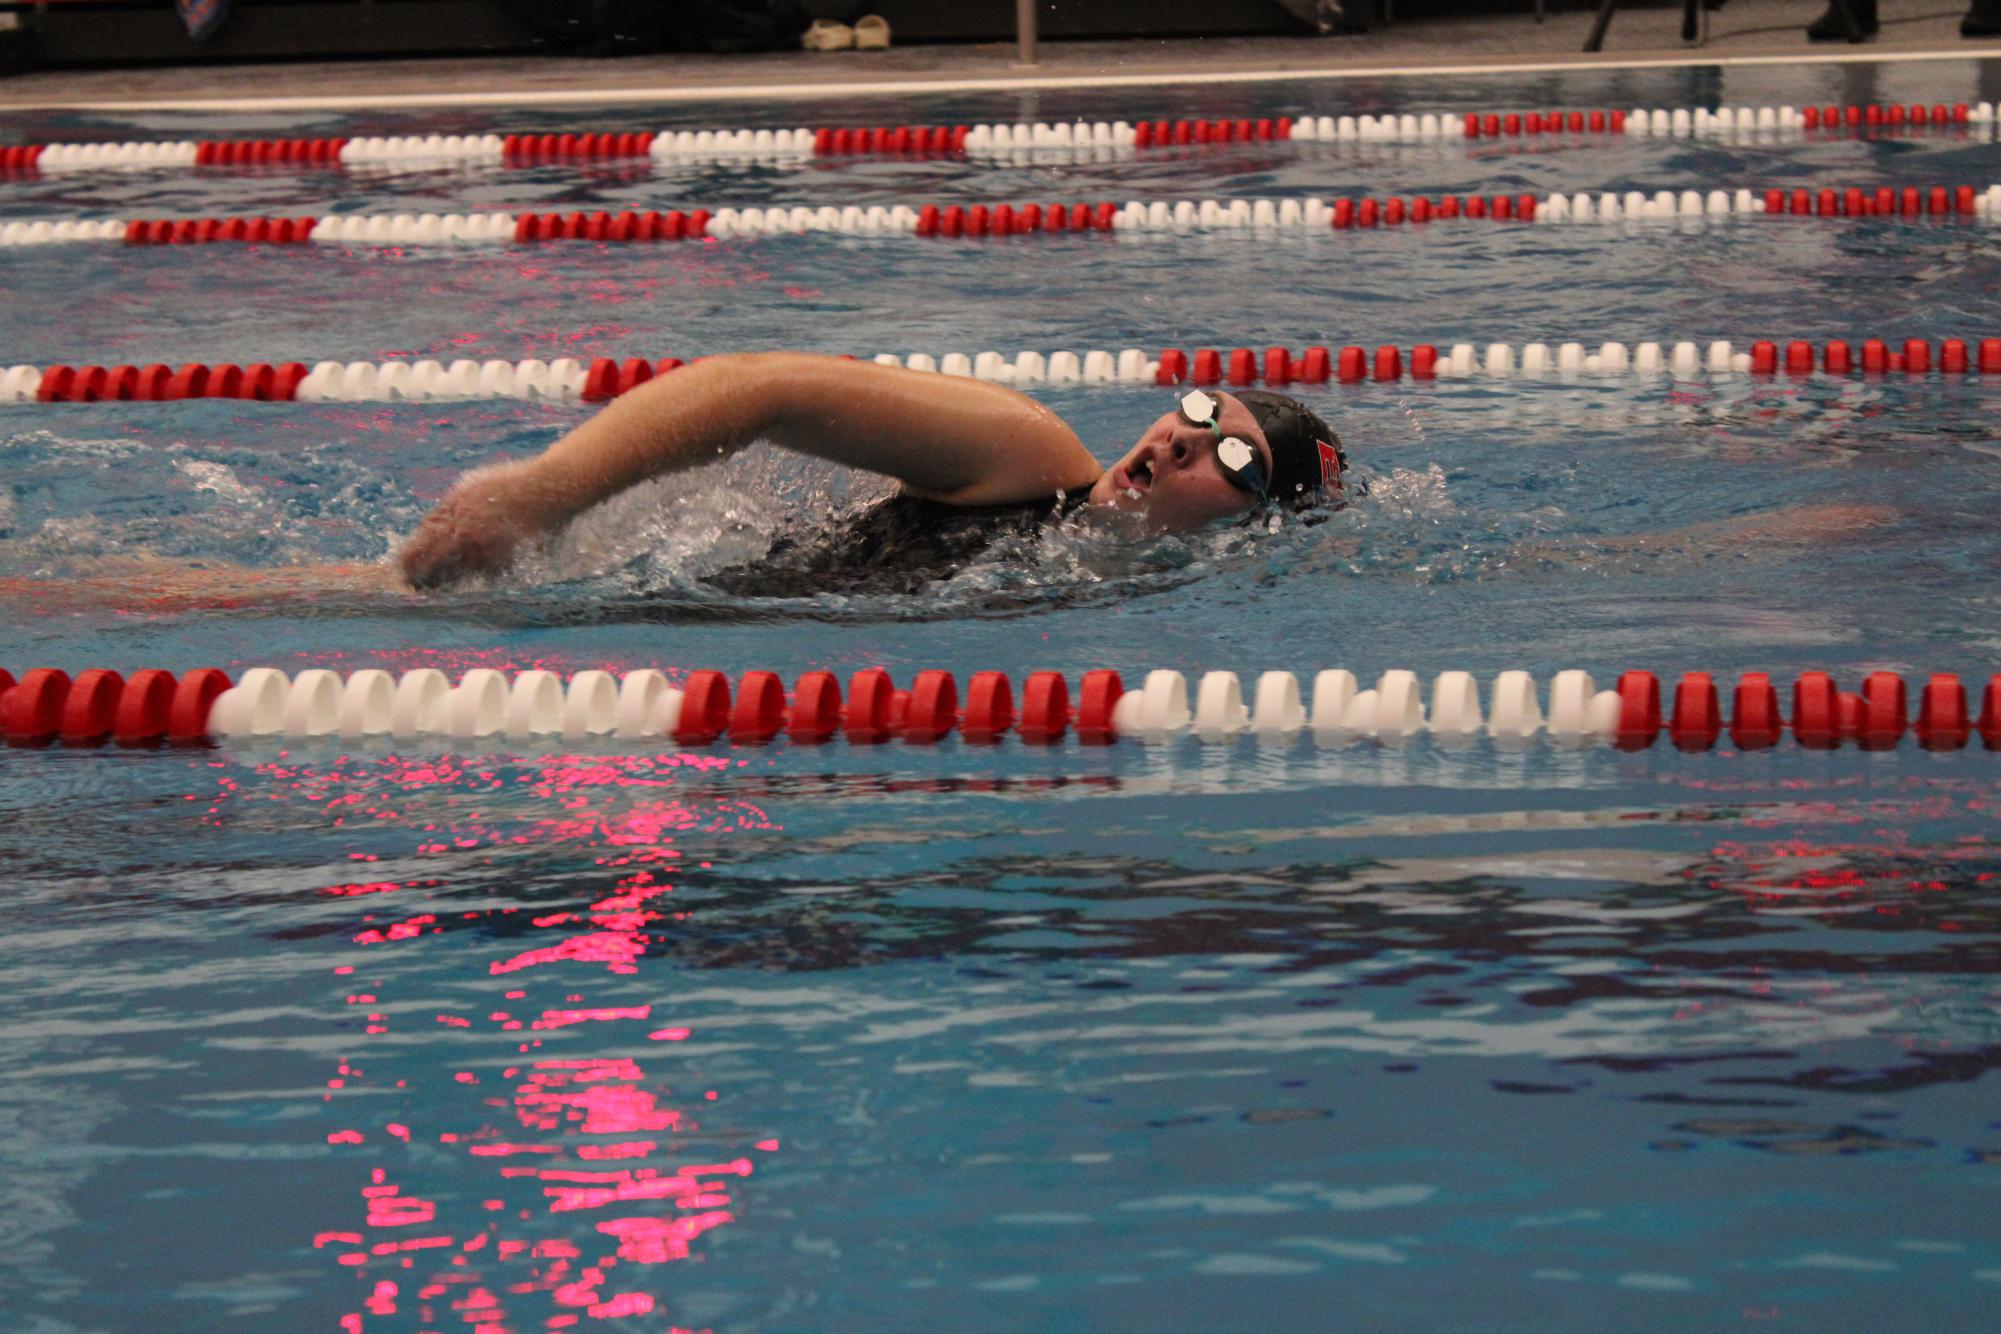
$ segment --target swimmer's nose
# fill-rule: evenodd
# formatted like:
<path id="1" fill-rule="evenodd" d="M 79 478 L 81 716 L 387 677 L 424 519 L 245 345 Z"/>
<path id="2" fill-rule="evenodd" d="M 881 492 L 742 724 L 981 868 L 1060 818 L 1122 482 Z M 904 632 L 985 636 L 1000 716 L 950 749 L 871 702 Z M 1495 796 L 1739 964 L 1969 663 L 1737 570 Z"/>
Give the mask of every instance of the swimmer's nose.
<path id="1" fill-rule="evenodd" d="M 1178 437 L 1172 441 L 1172 451 L 1173 461 L 1177 467 L 1185 466 L 1192 456 L 1192 452 L 1186 441 Z"/>

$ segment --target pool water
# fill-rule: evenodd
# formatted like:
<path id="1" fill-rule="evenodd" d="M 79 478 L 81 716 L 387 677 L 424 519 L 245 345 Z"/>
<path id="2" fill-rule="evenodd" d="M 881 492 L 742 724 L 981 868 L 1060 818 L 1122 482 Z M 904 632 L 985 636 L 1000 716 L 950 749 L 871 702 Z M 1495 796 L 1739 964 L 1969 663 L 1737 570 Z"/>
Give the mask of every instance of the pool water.
<path id="1" fill-rule="evenodd" d="M 1 1307 L 19 1330 L 1339 1326 L 1577 1329 L 1753 1322 L 1966 1328 L 2000 1293 L 1995 761 L 1988 754 L 1614 751 L 1204 746 L 787 747 L 554 754 L 310 745 L 189 752 L 0 751 L 0 829 L 16 916 L 0 953 Z M 1337 515 L 1135 545 L 1071 530 L 1005 549 L 919 597 L 727 598 L 701 577 L 875 487 L 762 449 L 616 502 L 494 584 L 443 595 L 151 600 L 152 561 L 209 567 L 380 560 L 463 468 L 543 448 L 589 409 L 526 403 L 26 405 L 0 420 L 0 665 L 661 668 L 954 670 L 1350 670 L 1676 672 L 1991 673 L 1997 637 L 1994 386 L 1936 377 L 1399 382 L 1307 391 L 1340 430 L 1368 490 Z M 1708 223 L 930 242 L 818 235 L 678 246 L 449 249 L 62 246 L 0 252 L 0 363 L 683 355 L 787 346 L 838 353 L 1335 344 L 1967 336 L 2001 333 L 2001 233 L 1969 220 Z M 1989 184 L 1997 150 L 1977 134 L 1740 144 L 1572 139 L 1445 146 L 1250 144 L 1087 164 L 848 161 L 780 166 L 91 175 L 5 183 L 0 218 L 828 203 Z M 0 117 L 7 141 L 1674 105 L 1996 100 L 2001 68 L 1947 62 L 1225 86 L 1192 94 L 1075 92 L 570 112 Z M 1159 389 L 1075 385 L 1038 391 L 1106 459 L 1167 405 Z M 1778 540 L 1712 526 L 1805 512 Z M 67 580 L 110 576 L 132 596 L 79 596 Z"/>

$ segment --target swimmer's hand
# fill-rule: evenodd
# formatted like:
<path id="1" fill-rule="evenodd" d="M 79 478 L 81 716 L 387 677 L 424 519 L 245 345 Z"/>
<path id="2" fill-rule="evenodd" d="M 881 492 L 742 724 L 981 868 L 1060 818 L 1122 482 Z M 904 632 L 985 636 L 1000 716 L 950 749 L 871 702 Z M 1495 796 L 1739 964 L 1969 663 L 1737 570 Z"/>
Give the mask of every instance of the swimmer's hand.
<path id="1" fill-rule="evenodd" d="M 461 480 L 425 518 L 397 556 L 398 565 L 410 585 L 421 590 L 437 589 L 476 576 L 498 573 L 510 566 L 520 545 L 560 523 L 547 522 L 536 502 L 537 494 L 521 464 L 473 472 Z"/>

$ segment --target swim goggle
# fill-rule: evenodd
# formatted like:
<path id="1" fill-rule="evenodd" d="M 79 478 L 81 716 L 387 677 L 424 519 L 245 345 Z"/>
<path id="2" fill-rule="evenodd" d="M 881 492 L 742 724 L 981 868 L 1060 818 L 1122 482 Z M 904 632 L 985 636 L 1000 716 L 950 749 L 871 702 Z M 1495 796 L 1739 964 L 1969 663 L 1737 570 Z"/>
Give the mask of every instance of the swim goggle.
<path id="1" fill-rule="evenodd" d="M 1263 462 L 1253 446 L 1237 436 L 1225 436 L 1217 421 L 1220 405 L 1214 397 L 1195 389 L 1183 396 L 1179 403 L 1180 416 L 1191 424 L 1208 428 L 1217 438 L 1215 456 L 1219 469 L 1232 485 L 1262 500 L 1267 498 L 1269 483 Z"/>

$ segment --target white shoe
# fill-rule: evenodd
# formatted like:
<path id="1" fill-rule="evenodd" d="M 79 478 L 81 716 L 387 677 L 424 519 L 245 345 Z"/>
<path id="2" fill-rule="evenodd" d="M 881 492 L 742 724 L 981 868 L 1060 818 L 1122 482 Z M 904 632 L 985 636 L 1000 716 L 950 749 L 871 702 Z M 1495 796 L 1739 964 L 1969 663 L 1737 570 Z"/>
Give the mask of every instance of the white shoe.
<path id="1" fill-rule="evenodd" d="M 832 51 L 852 49 L 858 44 L 856 30 L 843 23 L 826 19 L 816 19 L 802 35 L 801 42 L 802 48 L 809 51 Z"/>
<path id="2" fill-rule="evenodd" d="M 891 29 L 888 21 L 877 15 L 867 15 L 858 20 L 853 29 L 854 45 L 857 50 L 887 50 L 891 44 Z"/>

